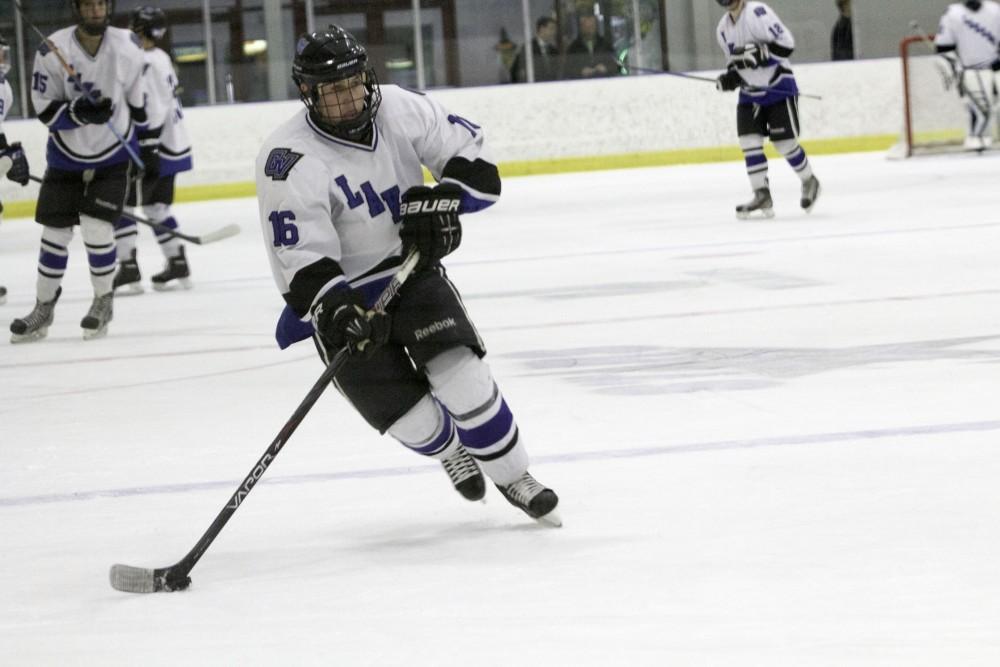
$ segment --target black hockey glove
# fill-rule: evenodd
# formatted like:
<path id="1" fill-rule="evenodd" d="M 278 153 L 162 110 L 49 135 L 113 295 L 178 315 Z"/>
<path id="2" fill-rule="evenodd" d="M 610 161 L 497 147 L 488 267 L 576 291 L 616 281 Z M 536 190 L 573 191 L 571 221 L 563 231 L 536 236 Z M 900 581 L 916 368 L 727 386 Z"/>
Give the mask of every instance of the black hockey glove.
<path id="1" fill-rule="evenodd" d="M 403 253 L 405 257 L 414 247 L 420 254 L 416 271 L 435 263 L 458 248 L 461 242 L 462 230 L 458 214 L 463 190 L 455 184 L 441 184 L 432 189 L 425 186 L 416 186 L 411 188 L 403 195 L 401 211 L 402 215 L 402 223 L 399 234 L 403 244 Z"/>
<path id="2" fill-rule="evenodd" d="M 719 76 L 716 81 L 716 88 L 720 91 L 730 91 L 735 90 L 740 87 L 743 81 L 736 69 L 729 69 Z"/>
<path id="3" fill-rule="evenodd" d="M 732 62 L 739 69 L 755 69 L 768 65 L 770 58 L 770 50 L 766 44 L 760 44 L 754 43 L 743 46 L 734 56 Z"/>
<path id="4" fill-rule="evenodd" d="M 72 100 L 69 104 L 69 113 L 71 118 L 77 125 L 96 124 L 103 124 L 109 121 L 113 114 L 111 98 L 101 97 L 92 102 L 88 96 L 82 96 Z"/>
<path id="5" fill-rule="evenodd" d="M 992 62 L 990 66 L 992 71 L 997 72 L 995 71 L 1000 71 L 1000 57 Z"/>
<path id="6" fill-rule="evenodd" d="M 159 137 L 145 138 L 140 137 L 139 142 L 140 145 L 139 156 L 144 166 L 142 177 L 150 182 L 159 178 L 160 162 Z"/>
<path id="7" fill-rule="evenodd" d="M 22 146 L 18 141 L 0 150 L 0 161 L 8 159 L 12 162 L 7 171 L 7 178 L 25 187 L 30 182 L 30 175 L 28 162 Z"/>
<path id="8" fill-rule="evenodd" d="M 372 310 L 366 311 L 361 294 L 353 289 L 332 289 L 326 293 L 314 308 L 312 314 L 315 328 L 320 335 L 332 348 L 346 348 L 350 355 L 367 359 L 372 357 L 377 349 L 388 341 L 391 329 L 391 317 L 387 314 Z"/>

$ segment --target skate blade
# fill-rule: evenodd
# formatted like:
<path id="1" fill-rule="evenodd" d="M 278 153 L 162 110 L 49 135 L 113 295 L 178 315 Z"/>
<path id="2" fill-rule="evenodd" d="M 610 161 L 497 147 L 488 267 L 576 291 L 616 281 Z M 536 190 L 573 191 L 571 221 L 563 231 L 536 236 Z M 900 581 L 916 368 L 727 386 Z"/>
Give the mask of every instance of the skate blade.
<path id="1" fill-rule="evenodd" d="M 561 517 L 557 509 L 554 509 L 547 514 L 535 519 L 539 524 L 551 527 L 559 528 L 563 525 Z"/>
<path id="2" fill-rule="evenodd" d="M 125 285 L 120 286 L 114 290 L 116 296 L 132 296 L 142 294 L 144 293 L 144 289 L 140 283 L 130 283 Z"/>
<path id="3" fill-rule="evenodd" d="M 189 278 L 182 278 L 170 281 L 166 283 L 153 283 L 153 289 L 157 291 L 173 291 L 179 289 L 188 290 L 192 288 L 193 284 Z"/>
<path id="4" fill-rule="evenodd" d="M 48 327 L 44 327 L 34 332 L 27 334 L 12 334 L 10 340 L 11 344 L 16 344 L 32 342 L 43 339 L 47 336 Z"/>
<path id="5" fill-rule="evenodd" d="M 763 219 L 770 219 L 774 217 L 774 211 L 772 207 L 767 209 L 759 209 L 753 212 L 743 211 L 736 211 L 736 216 L 738 220 L 747 220 L 756 217 Z M 759 213 L 759 216 L 754 216 L 753 213 Z"/>
<path id="6" fill-rule="evenodd" d="M 107 333 L 107 325 L 106 325 L 97 329 L 90 329 L 84 328 L 82 334 L 84 340 L 92 340 L 105 337 Z"/>

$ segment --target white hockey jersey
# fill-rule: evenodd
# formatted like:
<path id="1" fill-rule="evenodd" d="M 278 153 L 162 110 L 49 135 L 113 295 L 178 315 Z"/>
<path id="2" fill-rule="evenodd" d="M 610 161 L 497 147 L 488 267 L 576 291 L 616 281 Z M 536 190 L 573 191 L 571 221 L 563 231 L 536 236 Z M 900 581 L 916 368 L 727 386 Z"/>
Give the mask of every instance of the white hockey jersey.
<path id="1" fill-rule="evenodd" d="M 183 119 L 183 111 L 176 93 L 178 81 L 174 67 L 168 54 L 163 50 L 155 47 L 144 51 L 146 65 L 147 103 L 148 124 L 152 128 L 163 127 L 159 137 L 160 159 L 159 175 L 163 177 L 192 169 L 192 153 L 190 140 Z"/>
<path id="2" fill-rule="evenodd" d="M 456 183 L 464 189 L 462 212 L 472 212 L 492 204 L 499 198 L 499 180 L 484 185 L 476 180 L 477 165 L 487 165 L 485 172 L 497 174 L 485 145 L 481 127 L 447 111 L 430 97 L 392 85 L 382 85 L 382 103 L 376 115 L 371 145 L 362 145 L 344 141 L 321 130 L 312 122 L 305 108 L 279 127 L 265 142 L 258 155 L 255 170 L 260 219 L 274 281 L 297 319 L 307 321 L 312 307 L 329 289 L 347 284 L 367 292 L 364 287 L 386 282 L 400 262 L 401 243 L 398 233 L 401 197 L 409 188 L 424 183 L 422 165 L 439 181 Z M 279 322 L 279 342 L 284 347 L 289 341 L 283 341 Z"/>
<path id="3" fill-rule="evenodd" d="M 3 123 L 10 111 L 11 106 L 13 102 L 13 93 L 10 83 L 0 74 L 0 134 L 4 134 Z"/>
<path id="4" fill-rule="evenodd" d="M 789 52 L 796 46 L 791 33 L 768 5 L 754 0 L 747 1 L 735 22 L 728 11 L 721 17 L 717 30 L 717 40 L 727 59 L 727 65 L 733 62 L 744 46 L 755 44 L 775 45 Z M 772 50 L 768 64 L 754 69 L 746 68 L 737 70 L 747 86 L 740 90 L 740 104 L 753 103 L 763 105 L 772 104 L 798 94 L 789 59 L 777 54 Z M 773 90 L 761 91 L 753 88 L 768 88 Z"/>
<path id="5" fill-rule="evenodd" d="M 975 12 L 963 3 L 951 3 L 939 23 L 939 29 L 934 41 L 937 46 L 954 46 L 961 64 L 968 69 L 988 69 L 999 56 L 998 52 L 1000 36 L 1000 4 L 992 0 L 984 0 L 979 10 Z"/>
<path id="6" fill-rule="evenodd" d="M 85 93 L 67 72 L 48 43 L 53 44 L 78 75 L 83 86 L 94 93 L 112 99 L 113 113 L 110 123 L 137 153 L 136 125 L 143 129 L 147 126 L 142 51 L 137 44 L 131 31 L 112 27 L 107 27 L 96 56 L 92 56 L 82 47 L 75 36 L 76 26 L 70 26 L 54 33 L 40 45 L 36 53 L 31 81 L 32 102 L 40 120 L 48 126 L 50 133 L 47 149 L 47 163 L 54 168 L 75 171 L 121 163 L 130 157 L 107 124 L 78 125 L 69 115 L 69 102 Z M 135 120 L 130 106 L 136 110 Z"/>

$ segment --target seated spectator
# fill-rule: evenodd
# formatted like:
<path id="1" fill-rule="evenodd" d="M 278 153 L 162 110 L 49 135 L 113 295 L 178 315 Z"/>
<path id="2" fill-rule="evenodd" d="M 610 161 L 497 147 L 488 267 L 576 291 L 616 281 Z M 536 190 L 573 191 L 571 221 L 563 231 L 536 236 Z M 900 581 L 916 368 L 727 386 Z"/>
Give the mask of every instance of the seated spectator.
<path id="1" fill-rule="evenodd" d="M 542 16 L 536 23 L 535 36 L 531 43 L 533 55 L 534 81 L 547 81 L 559 79 L 558 49 L 556 44 L 557 32 L 557 22 L 549 16 Z M 512 82 L 527 82 L 526 61 L 525 50 L 521 48 L 512 66 Z"/>
<path id="2" fill-rule="evenodd" d="M 574 79 L 612 76 L 619 74 L 619 68 L 612 45 L 597 33 L 597 17 L 592 15 L 581 15 L 578 20 L 578 36 L 569 46 L 566 53 L 564 72 L 566 77 Z"/>

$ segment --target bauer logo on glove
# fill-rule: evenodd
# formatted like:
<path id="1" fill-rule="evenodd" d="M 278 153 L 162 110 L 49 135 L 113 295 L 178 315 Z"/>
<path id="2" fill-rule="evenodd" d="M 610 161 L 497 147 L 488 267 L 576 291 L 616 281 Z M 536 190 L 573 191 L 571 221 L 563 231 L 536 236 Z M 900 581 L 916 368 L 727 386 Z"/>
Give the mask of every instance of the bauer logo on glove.
<path id="1" fill-rule="evenodd" d="M 413 201 L 403 204 L 401 212 L 404 216 L 422 213 L 441 213 L 458 212 L 461 201 L 457 198 L 453 199 L 428 199 Z"/>

